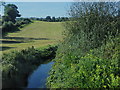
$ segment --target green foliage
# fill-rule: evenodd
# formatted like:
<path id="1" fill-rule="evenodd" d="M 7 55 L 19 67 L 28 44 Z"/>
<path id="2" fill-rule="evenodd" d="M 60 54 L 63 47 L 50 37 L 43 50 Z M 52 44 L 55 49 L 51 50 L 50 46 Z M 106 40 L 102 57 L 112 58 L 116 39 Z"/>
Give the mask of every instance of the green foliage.
<path id="1" fill-rule="evenodd" d="M 50 22 L 51 21 L 51 17 L 49 16 L 47 16 L 46 19 L 46 21 Z"/>
<path id="2" fill-rule="evenodd" d="M 66 36 L 63 43 L 62 42 L 58 48 L 57 53 L 55 60 L 55 63 L 52 68 L 50 72 L 50 76 L 48 78 L 47 82 L 47 86 L 50 88 L 115 88 L 120 87 L 120 82 L 119 84 L 120 78 L 120 67 L 119 69 L 120 63 L 120 45 L 119 47 L 120 39 L 120 31 L 119 24 L 120 26 L 119 20 L 118 13 L 116 13 L 118 9 L 115 3 L 74 3 L 70 10 L 71 20 L 72 21 L 66 22 L 65 26 L 67 31 L 63 34 Z"/>
<path id="3" fill-rule="evenodd" d="M 17 85 L 18 82 L 13 80 L 15 80 L 16 77 L 18 81 L 18 79 L 24 79 L 24 76 L 28 75 L 26 76 L 28 76 L 35 67 L 41 64 L 50 59 L 54 58 L 56 53 L 55 53 L 57 48 L 56 46 L 54 47 L 51 46 L 47 48 L 42 50 L 43 51 L 39 50 L 38 50 L 33 47 L 19 51 L 14 51 L 9 53 L 5 53 L 3 54 L 1 63 L 2 65 L 2 78 L 3 88 L 10 87 L 15 87 L 11 85 L 11 86 L 8 85 L 7 87 L 8 81 L 12 80 L 17 83 L 15 84 Z M 18 87 L 22 87 L 24 86 L 15 86 Z M 26 77 L 25 79 L 27 79 Z M 11 82 L 12 84 L 12 81 Z"/>
<path id="4" fill-rule="evenodd" d="M 92 48 L 96 48 L 99 47 L 108 40 L 108 38 L 112 36 L 113 37 L 119 34 L 120 32 L 119 28 L 118 29 L 117 25 L 119 26 L 118 22 L 119 20 L 119 18 L 116 18 L 116 11 L 117 11 L 115 7 L 114 8 L 112 4 L 111 6 L 111 3 L 81 3 L 73 5 L 72 11 L 73 10 L 75 10 L 70 12 L 70 15 L 73 15 L 73 19 L 72 17 L 71 22 L 66 23 L 66 27 L 68 31 L 67 32 L 69 38 L 67 38 L 71 44 L 76 43 L 78 44 L 78 48 L 80 47 L 82 49 L 87 51 L 88 50 Z M 79 9 L 78 13 L 75 13 L 76 10 L 77 12 L 76 8 Z M 82 8 L 86 9 L 85 10 L 84 12 Z M 73 47 L 74 49 L 74 45 L 72 45 Z M 88 43 L 90 44 L 85 44 Z M 112 13 L 114 14 L 111 14 Z"/>
<path id="5" fill-rule="evenodd" d="M 15 30 L 17 29 L 18 30 L 16 26 L 14 25 L 16 21 L 16 19 L 15 21 L 16 17 L 20 17 L 21 15 L 20 16 L 18 9 L 17 11 L 18 7 L 16 5 L 12 4 L 6 4 L 8 5 L 4 5 L 4 16 L 2 16 L 2 25 L 3 23 L 2 32 L 3 37 L 5 35 L 9 32 L 17 31 Z"/>
<path id="6" fill-rule="evenodd" d="M 10 21 L 6 22 L 4 22 L 2 26 L 2 34 L 3 36 L 7 34 L 9 32 L 17 31 L 19 29 Z"/>
<path id="7" fill-rule="evenodd" d="M 16 20 L 15 26 L 19 27 L 23 27 L 25 25 L 32 23 L 32 21 L 28 18 L 20 18 Z"/>
<path id="8" fill-rule="evenodd" d="M 120 47 L 117 45 L 120 43 L 120 39 L 117 38 L 112 42 L 107 43 L 107 45 L 103 45 L 102 48 L 91 50 L 85 56 L 78 58 L 78 56 L 73 56 L 72 54 L 70 55 L 66 55 L 66 57 L 62 58 L 58 58 L 55 60 L 56 62 L 53 66 L 50 72 L 50 77 L 49 75 L 47 85 L 48 87 L 57 88 L 115 88 L 120 86 L 120 82 L 119 84 L 120 78 L 120 67 L 119 69 L 120 61 L 119 62 L 120 58 L 119 52 L 120 54 Z"/>
<path id="9" fill-rule="evenodd" d="M 17 11 L 18 7 L 16 5 L 12 4 L 7 4 L 6 6 L 5 4 L 4 12 L 4 16 L 8 17 L 10 22 L 11 20 L 13 23 L 17 22 L 15 21 L 16 17 L 20 17 L 21 15 L 20 16 L 18 9 Z"/>

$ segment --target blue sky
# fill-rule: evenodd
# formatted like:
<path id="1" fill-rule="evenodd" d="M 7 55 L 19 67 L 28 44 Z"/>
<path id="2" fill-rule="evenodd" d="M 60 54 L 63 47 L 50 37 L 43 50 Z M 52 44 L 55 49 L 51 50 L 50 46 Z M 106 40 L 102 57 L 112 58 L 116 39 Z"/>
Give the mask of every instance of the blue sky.
<path id="1" fill-rule="evenodd" d="M 72 3 L 68 2 L 11 2 L 11 4 L 15 4 L 18 8 L 19 11 L 23 18 L 24 17 L 42 17 L 51 16 L 60 17 L 64 16 L 64 17 L 68 16 L 67 12 L 68 12 L 70 4 Z"/>

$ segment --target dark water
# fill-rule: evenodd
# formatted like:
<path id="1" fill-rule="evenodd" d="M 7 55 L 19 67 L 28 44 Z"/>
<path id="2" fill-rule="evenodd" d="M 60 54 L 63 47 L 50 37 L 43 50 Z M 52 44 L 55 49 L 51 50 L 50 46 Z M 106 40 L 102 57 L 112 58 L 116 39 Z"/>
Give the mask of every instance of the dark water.
<path id="1" fill-rule="evenodd" d="M 34 71 L 28 78 L 28 84 L 27 88 L 46 88 L 46 87 L 45 83 L 46 85 L 46 80 L 48 76 L 49 70 L 51 69 L 52 65 L 54 62 L 50 62 L 46 64 L 42 64 L 35 70 Z"/>

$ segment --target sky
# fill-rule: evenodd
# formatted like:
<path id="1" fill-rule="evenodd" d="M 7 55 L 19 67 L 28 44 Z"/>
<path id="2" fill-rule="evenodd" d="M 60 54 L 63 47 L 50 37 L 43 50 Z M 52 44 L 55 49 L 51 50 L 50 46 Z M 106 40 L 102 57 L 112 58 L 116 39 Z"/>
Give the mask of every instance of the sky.
<path id="1" fill-rule="evenodd" d="M 67 17 L 68 16 L 67 12 L 68 14 L 69 7 L 71 3 L 72 2 L 8 2 L 11 4 L 15 4 L 18 8 L 18 10 L 22 16 L 20 17 L 43 17 L 43 18 L 47 16 L 49 16 L 54 17 L 52 16 L 59 17 Z"/>

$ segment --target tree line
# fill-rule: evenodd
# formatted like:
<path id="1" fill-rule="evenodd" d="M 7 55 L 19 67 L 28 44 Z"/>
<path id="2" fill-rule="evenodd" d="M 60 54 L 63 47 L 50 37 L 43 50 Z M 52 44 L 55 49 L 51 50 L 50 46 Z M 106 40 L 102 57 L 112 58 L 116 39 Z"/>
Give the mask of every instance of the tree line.
<path id="1" fill-rule="evenodd" d="M 29 19 L 34 20 L 42 21 L 51 22 L 59 22 L 68 21 L 70 19 L 67 17 L 55 17 L 47 16 L 44 18 L 40 18 L 32 17 Z"/>

